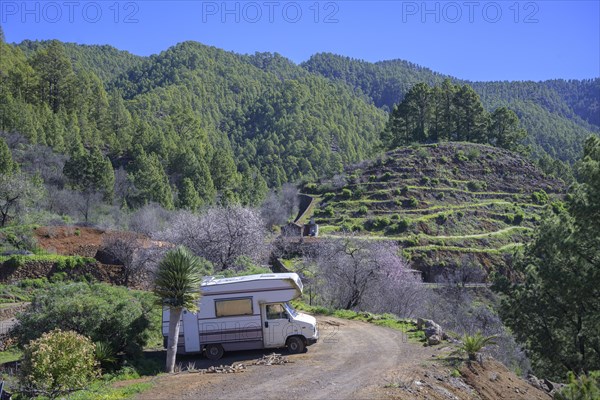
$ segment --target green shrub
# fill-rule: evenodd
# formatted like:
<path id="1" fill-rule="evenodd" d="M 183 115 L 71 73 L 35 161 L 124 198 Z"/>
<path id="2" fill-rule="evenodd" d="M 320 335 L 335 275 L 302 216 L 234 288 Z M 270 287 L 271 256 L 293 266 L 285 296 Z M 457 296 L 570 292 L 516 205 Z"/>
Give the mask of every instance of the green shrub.
<path id="1" fill-rule="evenodd" d="M 353 224 L 352 224 L 348 222 L 344 222 L 339 226 L 339 230 L 345 232 L 352 232 L 353 230 Z"/>
<path id="2" fill-rule="evenodd" d="M 369 177 L 369 181 L 372 182 L 376 181 L 377 180 L 377 176 L 375 175 L 370 175 Z"/>
<path id="3" fill-rule="evenodd" d="M 408 247 L 414 247 L 419 245 L 419 239 L 417 235 L 412 235 L 410 236 L 404 240 L 405 245 Z"/>
<path id="4" fill-rule="evenodd" d="M 436 197 L 439 200 L 443 200 L 445 197 L 445 193 L 443 192 L 439 192 Z"/>
<path id="5" fill-rule="evenodd" d="M 381 180 L 384 181 L 390 181 L 393 177 L 393 176 L 390 172 L 386 172 L 382 175 Z"/>
<path id="6" fill-rule="evenodd" d="M 315 194 L 317 191 L 317 184 L 315 183 L 306 183 L 304 187 L 304 192 L 310 194 Z"/>
<path id="7" fill-rule="evenodd" d="M 561 202 L 562 201 L 558 201 L 556 202 L 552 202 L 551 205 L 552 212 L 557 215 L 561 214 L 562 212 L 566 211 L 566 208 L 565 203 Z"/>
<path id="8" fill-rule="evenodd" d="M 409 189 L 409 187 L 407 186 L 403 186 L 401 189 L 401 193 L 402 195 L 406 195 L 408 193 Z"/>
<path id="9" fill-rule="evenodd" d="M 386 229 L 386 233 L 391 234 L 396 234 L 406 232 L 409 226 L 409 221 L 405 219 L 403 219 L 398 222 L 391 225 Z"/>
<path id="10" fill-rule="evenodd" d="M 420 179 L 420 183 L 423 185 L 427 185 L 430 181 L 430 178 L 426 176 L 425 176 Z"/>
<path id="11" fill-rule="evenodd" d="M 547 204 L 549 201 L 549 197 L 547 193 L 543 190 L 539 190 L 532 193 L 531 198 L 534 203 L 541 204 Z"/>
<path id="12" fill-rule="evenodd" d="M 391 222 L 389 218 L 385 217 L 375 217 L 377 218 L 367 220 L 364 224 L 364 228 L 367 230 L 372 231 L 382 230 L 391 224 Z"/>
<path id="13" fill-rule="evenodd" d="M 356 232 L 360 232 L 363 231 L 364 228 L 363 225 L 359 224 L 360 223 L 355 223 L 352 228 L 352 231 Z"/>
<path id="14" fill-rule="evenodd" d="M 480 153 L 479 149 L 473 147 L 469 149 L 467 153 L 467 157 L 469 161 L 473 161 L 478 158 L 480 157 Z"/>
<path id="15" fill-rule="evenodd" d="M 19 379 L 27 394 L 34 396 L 44 395 L 54 398 L 72 391 L 86 388 L 93 379 L 98 375 L 97 366 L 94 355 L 95 346 L 88 338 L 72 331 L 62 331 L 58 329 L 45 333 L 39 338 L 30 342 L 25 348 L 20 372 Z"/>
<path id="16" fill-rule="evenodd" d="M 553 396 L 555 400 L 595 400 L 600 399 L 600 371 L 592 371 L 587 375 L 582 375 L 577 377 L 571 372 L 569 373 L 568 380 L 569 383 Z"/>
<path id="17" fill-rule="evenodd" d="M 24 279 L 18 282 L 18 286 L 23 289 L 39 289 L 48 287 L 49 283 L 48 279 L 45 277 L 40 277 L 42 278 L 38 278 Z"/>
<path id="18" fill-rule="evenodd" d="M 481 191 L 487 189 L 487 182 L 481 181 L 470 181 L 466 184 L 469 191 L 476 192 Z"/>
<path id="19" fill-rule="evenodd" d="M 335 193 L 331 192 L 328 192 L 323 195 L 323 200 L 327 201 L 330 200 L 335 197 Z"/>
<path id="20" fill-rule="evenodd" d="M 360 215 L 366 215 L 368 213 L 368 209 L 367 206 L 363 205 L 361 206 L 360 206 L 357 212 Z"/>
<path id="21" fill-rule="evenodd" d="M 354 193 L 354 199 L 361 199 L 364 195 L 366 192 L 365 188 L 363 186 L 359 186 L 355 188 Z"/>
<path id="22" fill-rule="evenodd" d="M 118 287 L 100 283 L 90 284 L 82 282 L 53 286 L 46 291 L 36 294 L 25 312 L 20 315 L 20 323 L 14 331 L 19 344 L 23 345 L 40 337 L 45 333 L 53 329 L 74 330 L 89 337 L 95 342 L 106 342 L 117 352 L 124 351 L 131 354 L 138 352 L 152 337 L 153 329 L 158 329 L 151 318 L 156 298 L 150 293 L 131 291 L 123 287 Z"/>
<path id="23" fill-rule="evenodd" d="M 445 213 L 441 213 L 443 214 L 439 214 L 436 218 L 437 223 L 441 225 L 447 222 L 448 218 L 448 215 Z"/>
<path id="24" fill-rule="evenodd" d="M 330 205 L 331 206 L 327 206 L 323 211 L 323 215 L 331 217 L 333 217 L 335 214 L 334 208 Z"/>
<path id="25" fill-rule="evenodd" d="M 461 161 L 461 162 L 469 160 L 468 159 L 468 158 L 462 150 L 458 150 L 455 154 L 455 158 L 457 161 Z"/>
<path id="26" fill-rule="evenodd" d="M 408 203 L 409 207 L 416 208 L 419 204 L 418 200 L 413 196 L 412 195 L 408 201 Z"/>
<path id="27" fill-rule="evenodd" d="M 38 247 L 37 239 L 36 241 L 33 230 L 38 227 L 31 225 L 18 225 L 14 226 L 11 226 L 0 229 L 0 242 L 4 241 L 14 248 L 20 250 L 25 250 L 33 252 L 37 251 Z"/>
<path id="28" fill-rule="evenodd" d="M 395 214 L 391 216 L 391 220 L 396 221 L 400 220 L 400 216 L 399 214 Z"/>
<path id="29" fill-rule="evenodd" d="M 424 147 L 420 147 L 417 151 L 416 153 L 417 157 L 421 158 L 422 159 L 428 159 L 429 155 L 429 154 L 428 150 Z"/>
<path id="30" fill-rule="evenodd" d="M 520 225 L 523 221 L 525 217 L 524 213 L 522 211 L 518 211 L 514 216 L 513 223 L 516 225 Z"/>
<path id="31" fill-rule="evenodd" d="M 353 198 L 352 197 L 352 191 L 350 189 L 346 188 L 343 188 L 341 194 L 342 198 L 347 199 Z"/>
<path id="32" fill-rule="evenodd" d="M 440 181 L 438 178 L 432 178 L 431 180 L 431 184 L 434 185 L 439 185 Z"/>
<path id="33" fill-rule="evenodd" d="M 53 274 L 48 278 L 50 282 L 54 283 L 63 282 L 67 280 L 68 280 L 68 276 L 66 272 L 57 272 Z"/>

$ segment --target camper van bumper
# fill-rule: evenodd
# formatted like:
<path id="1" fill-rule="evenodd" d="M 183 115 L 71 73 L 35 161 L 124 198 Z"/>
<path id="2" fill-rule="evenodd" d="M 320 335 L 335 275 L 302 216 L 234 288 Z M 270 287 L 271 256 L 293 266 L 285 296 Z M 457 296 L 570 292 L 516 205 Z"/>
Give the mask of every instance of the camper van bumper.
<path id="1" fill-rule="evenodd" d="M 309 346 L 314 344 L 317 343 L 318 339 L 319 338 L 307 338 L 306 341 L 306 345 Z"/>

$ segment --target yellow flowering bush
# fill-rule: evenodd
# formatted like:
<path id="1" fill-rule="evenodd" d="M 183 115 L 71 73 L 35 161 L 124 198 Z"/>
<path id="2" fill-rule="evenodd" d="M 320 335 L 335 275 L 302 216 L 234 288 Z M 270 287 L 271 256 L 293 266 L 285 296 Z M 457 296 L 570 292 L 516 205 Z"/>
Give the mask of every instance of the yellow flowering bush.
<path id="1" fill-rule="evenodd" d="M 98 375 L 97 363 L 95 359 L 95 345 L 90 339 L 75 332 L 56 330 L 43 334 L 39 339 L 33 340 L 25 347 L 22 365 L 20 373 L 20 381 L 24 391 L 32 395 L 43 395 L 53 398 L 76 390 L 85 389 L 90 382 Z"/>

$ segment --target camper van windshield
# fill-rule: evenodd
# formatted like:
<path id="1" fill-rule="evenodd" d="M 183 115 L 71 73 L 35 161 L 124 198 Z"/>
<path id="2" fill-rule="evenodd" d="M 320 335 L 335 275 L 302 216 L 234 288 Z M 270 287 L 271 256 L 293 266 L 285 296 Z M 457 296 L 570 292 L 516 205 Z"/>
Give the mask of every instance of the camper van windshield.
<path id="1" fill-rule="evenodd" d="M 286 302 L 285 305 L 285 307 L 288 312 L 291 316 L 295 317 L 299 314 L 297 312 L 289 302 Z"/>

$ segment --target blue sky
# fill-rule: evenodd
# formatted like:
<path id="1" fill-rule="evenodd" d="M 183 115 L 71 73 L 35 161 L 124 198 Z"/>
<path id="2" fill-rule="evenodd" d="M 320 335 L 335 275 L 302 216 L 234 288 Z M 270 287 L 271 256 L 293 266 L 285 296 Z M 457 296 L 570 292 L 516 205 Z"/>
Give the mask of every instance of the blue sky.
<path id="1" fill-rule="evenodd" d="M 25 39 L 50 39 L 89 44 L 107 44 L 141 55 L 156 54 L 181 41 L 193 40 L 240 53 L 253 53 L 257 51 L 277 52 L 299 63 L 318 52 L 331 52 L 370 61 L 404 59 L 427 67 L 439 72 L 470 80 L 540 80 L 556 78 L 575 79 L 600 77 L 600 1 L 343 1 L 169 1 L 18 1 L 0 0 L 0 21 L 8 42 L 19 42 Z"/>

